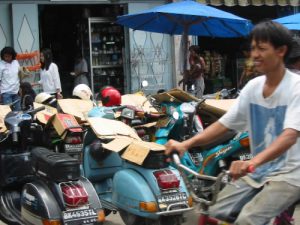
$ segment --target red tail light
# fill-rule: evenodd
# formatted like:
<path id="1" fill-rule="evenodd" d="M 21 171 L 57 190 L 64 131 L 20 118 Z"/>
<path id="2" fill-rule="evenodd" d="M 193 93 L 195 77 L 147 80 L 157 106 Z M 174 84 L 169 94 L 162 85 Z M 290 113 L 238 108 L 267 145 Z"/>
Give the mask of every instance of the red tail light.
<path id="1" fill-rule="evenodd" d="M 154 176 L 156 177 L 158 184 L 161 189 L 167 189 L 178 188 L 180 183 L 180 181 L 174 173 L 170 170 L 161 170 L 154 172 Z"/>
<path id="2" fill-rule="evenodd" d="M 85 189 L 79 184 L 69 183 L 64 183 L 66 184 L 62 184 L 61 188 L 66 206 L 70 208 L 74 208 L 82 206 L 88 203 L 88 195 Z"/>
<path id="3" fill-rule="evenodd" d="M 142 128 L 141 129 L 137 128 L 136 131 L 139 137 L 144 137 L 146 134 L 146 130 Z"/>
<path id="4" fill-rule="evenodd" d="M 82 138 L 79 136 L 67 136 L 65 139 L 65 143 L 70 144 L 81 144 L 82 142 Z"/>

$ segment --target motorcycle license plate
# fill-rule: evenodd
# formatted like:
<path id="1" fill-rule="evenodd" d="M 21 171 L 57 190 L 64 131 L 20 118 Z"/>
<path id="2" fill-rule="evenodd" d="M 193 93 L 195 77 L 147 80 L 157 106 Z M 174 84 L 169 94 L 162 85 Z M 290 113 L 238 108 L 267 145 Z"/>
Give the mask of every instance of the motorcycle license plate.
<path id="1" fill-rule="evenodd" d="M 65 211 L 61 212 L 63 213 L 63 219 L 64 225 L 76 225 L 87 224 L 91 224 L 97 222 L 97 219 L 98 217 L 95 209 L 81 209 L 79 210 Z"/>
<path id="2" fill-rule="evenodd" d="M 245 160 L 249 160 L 253 158 L 253 155 L 250 153 L 245 153 L 240 155 L 239 154 L 239 159 L 243 161 Z"/>
<path id="3" fill-rule="evenodd" d="M 66 153 L 68 153 L 81 152 L 83 147 L 83 144 L 66 144 L 64 145 Z"/>

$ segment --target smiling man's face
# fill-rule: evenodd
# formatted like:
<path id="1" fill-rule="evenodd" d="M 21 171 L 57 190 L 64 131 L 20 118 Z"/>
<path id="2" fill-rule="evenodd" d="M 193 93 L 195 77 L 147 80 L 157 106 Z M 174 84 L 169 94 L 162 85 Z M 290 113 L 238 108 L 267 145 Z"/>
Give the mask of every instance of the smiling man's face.
<path id="1" fill-rule="evenodd" d="M 265 42 L 261 41 L 257 42 L 256 40 L 252 40 L 251 45 L 251 58 L 253 59 L 256 70 L 261 73 L 266 74 L 271 73 L 275 71 L 280 67 L 277 67 L 283 63 L 283 59 L 286 52 L 287 47 L 283 46 L 276 48 L 269 42 Z"/>

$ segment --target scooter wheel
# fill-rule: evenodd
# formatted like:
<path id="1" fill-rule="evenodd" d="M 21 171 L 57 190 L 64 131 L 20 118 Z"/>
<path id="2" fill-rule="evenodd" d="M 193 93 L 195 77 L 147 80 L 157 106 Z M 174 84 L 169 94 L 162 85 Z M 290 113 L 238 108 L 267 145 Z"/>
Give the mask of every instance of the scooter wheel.
<path id="1" fill-rule="evenodd" d="M 124 210 L 120 210 L 119 213 L 121 217 L 121 218 L 126 225 L 146 225 L 146 218 L 141 217 L 128 212 Z"/>
<path id="2" fill-rule="evenodd" d="M 111 214 L 112 210 L 106 209 L 104 209 L 104 213 L 106 217 L 107 216 Z"/>

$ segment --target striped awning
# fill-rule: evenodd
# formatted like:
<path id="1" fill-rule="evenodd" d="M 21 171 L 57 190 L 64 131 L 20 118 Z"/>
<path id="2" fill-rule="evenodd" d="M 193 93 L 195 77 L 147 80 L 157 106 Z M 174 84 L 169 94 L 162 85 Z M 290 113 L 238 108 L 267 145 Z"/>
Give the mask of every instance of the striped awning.
<path id="1" fill-rule="evenodd" d="M 269 6 L 273 6 L 277 5 L 282 6 L 300 6 L 300 0 L 197 0 L 197 2 L 205 4 L 207 4 L 215 6 L 219 6 L 223 5 L 228 6 L 262 6 L 264 5 Z"/>

